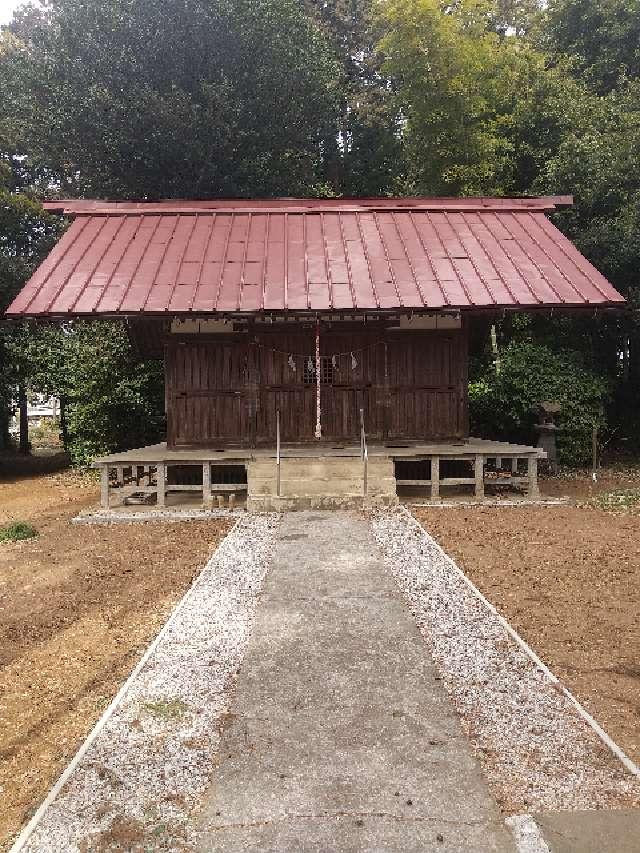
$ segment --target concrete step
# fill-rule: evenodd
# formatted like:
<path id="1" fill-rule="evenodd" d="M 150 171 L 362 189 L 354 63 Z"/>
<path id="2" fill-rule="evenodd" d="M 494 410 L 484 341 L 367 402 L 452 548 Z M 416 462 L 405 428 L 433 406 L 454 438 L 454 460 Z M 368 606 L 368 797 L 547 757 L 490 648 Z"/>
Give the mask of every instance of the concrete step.
<path id="1" fill-rule="evenodd" d="M 294 495 L 315 494 L 341 495 L 352 494 L 363 494 L 364 488 L 364 478 L 350 479 L 281 479 L 280 484 L 281 495 L 290 494 Z M 248 489 L 249 495 L 264 494 L 275 494 L 277 490 L 277 482 L 275 478 L 256 481 L 249 479 Z M 396 494 L 395 481 L 391 479 L 385 480 L 368 480 L 367 491 L 372 494 Z"/>
<path id="2" fill-rule="evenodd" d="M 362 480 L 364 473 L 364 468 L 355 471 L 315 473 L 311 474 L 307 474 L 298 470 L 292 471 L 285 469 L 281 469 L 280 474 L 281 481 L 285 481 L 312 482 L 312 481 L 337 482 L 352 480 Z M 256 474 L 252 471 L 248 473 L 248 477 L 251 481 L 256 482 L 266 481 L 277 478 L 277 470 L 275 466 L 272 470 L 268 472 Z M 380 472 L 375 470 L 368 470 L 367 474 L 369 481 L 376 481 L 395 480 L 395 477 L 384 472 Z"/>
<path id="3" fill-rule="evenodd" d="M 328 477 L 359 476 L 363 470 L 364 464 L 361 459 L 354 460 L 350 459 L 344 461 L 332 459 L 330 464 L 326 464 L 315 461 L 311 463 L 306 460 L 290 460 L 282 459 L 280 467 L 282 475 L 290 475 L 300 477 Z M 256 477 L 269 475 L 277 468 L 275 460 L 249 462 L 249 467 Z M 385 470 L 387 466 L 382 466 L 377 463 L 370 463 L 368 467 L 372 470 Z"/>
<path id="4" fill-rule="evenodd" d="M 358 457 L 315 457 L 311 458 L 285 458 L 280 461 L 280 496 L 277 495 L 277 467 L 275 459 L 251 461 L 247 466 L 248 492 L 249 506 L 252 499 L 289 499 L 299 504 L 307 498 L 312 499 L 315 506 L 323 505 L 317 502 L 324 500 L 338 502 L 361 499 L 364 495 L 364 461 Z M 379 457 L 368 462 L 367 469 L 367 497 L 381 496 L 396 497 L 396 488 L 393 463 L 389 457 Z"/>
<path id="5" fill-rule="evenodd" d="M 368 495 L 365 499 L 364 495 L 320 495 L 312 496 L 306 495 L 290 496 L 260 495 L 249 496 L 247 500 L 247 512 L 273 512 L 298 511 L 310 509 L 359 509 L 363 507 L 377 505 L 396 505 L 398 501 L 397 495 Z"/>
<path id="6" fill-rule="evenodd" d="M 361 476 L 364 469 L 364 462 L 360 459 L 354 460 L 348 459 L 346 463 L 341 460 L 332 460 L 326 464 L 315 461 L 311 464 L 306 460 L 282 460 L 280 466 L 281 476 L 292 476 L 302 478 L 325 477 L 338 477 Z M 277 467 L 275 460 L 258 460 L 247 463 L 248 473 L 256 477 L 263 477 L 272 476 Z M 394 468 L 392 460 L 369 460 L 367 467 L 370 476 L 394 476 Z"/>

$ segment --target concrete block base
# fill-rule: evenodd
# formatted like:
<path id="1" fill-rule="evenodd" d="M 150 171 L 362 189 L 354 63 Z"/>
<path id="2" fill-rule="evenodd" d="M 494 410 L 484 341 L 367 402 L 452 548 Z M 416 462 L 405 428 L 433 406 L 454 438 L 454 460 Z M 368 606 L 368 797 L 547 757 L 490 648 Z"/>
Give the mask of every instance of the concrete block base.
<path id="1" fill-rule="evenodd" d="M 317 456 L 298 458 L 285 457 L 281 461 L 278 486 L 278 471 L 275 459 L 263 459 L 251 461 L 247 465 L 248 494 L 247 509 L 251 512 L 359 508 L 371 501 L 382 501 L 387 505 L 395 504 L 397 500 L 393 461 L 388 457 L 370 459 L 366 467 L 366 495 L 365 490 L 365 464 L 360 457 L 329 457 Z"/>

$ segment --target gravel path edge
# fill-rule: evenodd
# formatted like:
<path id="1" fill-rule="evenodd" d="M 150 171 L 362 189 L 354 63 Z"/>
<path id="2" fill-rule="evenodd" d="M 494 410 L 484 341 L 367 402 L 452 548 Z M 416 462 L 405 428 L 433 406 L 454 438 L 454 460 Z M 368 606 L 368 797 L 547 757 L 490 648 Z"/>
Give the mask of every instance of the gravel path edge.
<path id="1" fill-rule="evenodd" d="M 547 667 L 413 515 L 404 507 L 389 511 L 374 511 L 370 516 L 373 535 L 408 604 L 466 732 L 471 741 L 501 810 L 507 815 L 525 815 L 538 812 L 640 807 L 640 779 L 637 768 Z"/>
<path id="2" fill-rule="evenodd" d="M 234 539 L 246 535 L 246 530 L 256 525 L 263 526 L 260 559 L 261 564 L 259 582 L 260 586 L 269 564 L 279 520 L 276 515 L 248 516 L 239 519 L 206 562 L 197 577 L 174 607 L 163 626 L 147 648 L 129 675 L 38 808 L 11 846 L 9 853 L 18 853 L 31 849 L 34 841 L 41 830 L 43 822 L 52 806 L 56 805 L 59 797 L 65 795 L 65 788 L 73 782 L 75 773 L 81 771 L 88 754 L 97 744 L 107 728 L 113 724 L 114 716 L 120 713 L 130 693 L 134 692 L 138 681 L 144 676 L 145 668 L 152 666 L 153 656 L 160 652 L 164 640 L 169 639 L 181 616 L 197 596 L 201 587 L 205 586 L 208 574 L 226 548 L 233 548 Z M 256 599 L 259 594 L 259 588 L 256 592 Z"/>
<path id="3" fill-rule="evenodd" d="M 576 711 L 627 770 L 640 779 L 640 769 L 624 751 L 597 722 L 575 696 L 561 681 L 494 606 L 433 537 L 429 537 L 441 556 L 469 589 L 473 594 L 492 614 L 521 649 L 531 660 L 548 678 L 574 707 Z M 398 510 L 405 518 L 408 523 L 424 535 L 429 536 L 420 523 L 405 506 Z"/>

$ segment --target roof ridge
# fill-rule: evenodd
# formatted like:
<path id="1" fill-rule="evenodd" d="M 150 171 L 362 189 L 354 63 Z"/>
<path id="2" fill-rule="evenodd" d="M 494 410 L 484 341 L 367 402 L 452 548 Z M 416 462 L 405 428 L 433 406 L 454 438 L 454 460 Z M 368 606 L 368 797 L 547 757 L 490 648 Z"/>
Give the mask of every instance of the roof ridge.
<path id="1" fill-rule="evenodd" d="M 561 206 L 570 206 L 573 202 L 573 196 L 554 196 L 484 197 L 419 197 L 397 198 L 306 198 L 242 199 L 223 198 L 208 200 L 111 201 L 95 199 L 67 199 L 44 201 L 43 206 L 48 212 L 67 215 L 83 215 L 162 214 L 166 215 L 213 212 L 239 213 L 260 212 L 279 213 L 340 212 L 359 212 L 385 210 L 534 210 L 552 211 Z"/>

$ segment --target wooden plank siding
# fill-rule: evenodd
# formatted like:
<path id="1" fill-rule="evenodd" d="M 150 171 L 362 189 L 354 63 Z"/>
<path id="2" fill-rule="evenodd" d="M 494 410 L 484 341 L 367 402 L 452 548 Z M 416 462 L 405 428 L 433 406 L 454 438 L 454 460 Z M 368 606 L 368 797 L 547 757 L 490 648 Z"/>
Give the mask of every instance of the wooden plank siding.
<path id="1" fill-rule="evenodd" d="M 292 331 L 290 327 L 228 336 L 198 336 L 198 341 L 185 336 L 172 336 L 166 344 L 168 447 L 228 446 L 245 447 L 274 445 L 276 436 L 276 413 L 279 408 L 283 443 L 316 443 L 314 436 L 316 420 L 315 339 L 312 327 Z M 375 326 L 367 329 L 326 330 L 321 333 L 322 379 L 321 391 L 323 439 L 332 443 L 359 440 L 359 409 L 363 409 L 367 434 L 371 441 L 440 440 L 463 439 L 468 433 L 467 378 L 467 338 L 465 330 L 399 332 Z"/>

